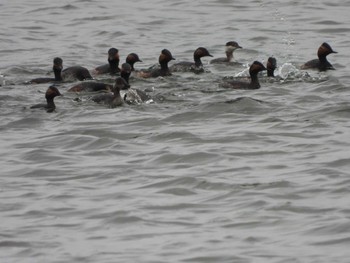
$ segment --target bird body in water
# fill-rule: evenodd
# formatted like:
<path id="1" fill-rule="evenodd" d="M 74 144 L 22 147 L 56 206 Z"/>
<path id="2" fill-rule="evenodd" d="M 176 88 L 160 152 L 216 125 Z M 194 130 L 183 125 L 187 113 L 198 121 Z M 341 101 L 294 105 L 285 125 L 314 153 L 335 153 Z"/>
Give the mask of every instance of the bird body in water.
<path id="1" fill-rule="evenodd" d="M 242 47 L 235 41 L 230 41 L 226 43 L 225 47 L 225 51 L 226 57 L 218 58 L 214 59 L 209 62 L 212 64 L 225 63 L 229 63 L 233 61 L 234 58 L 233 53 L 236 49 L 242 49 Z"/>
<path id="2" fill-rule="evenodd" d="M 132 71 L 135 71 L 134 64 L 137 62 L 142 62 L 142 60 L 140 60 L 139 56 L 135 53 L 130 53 L 126 58 L 126 64 L 127 62 L 130 66 Z"/>
<path id="3" fill-rule="evenodd" d="M 63 62 L 61 58 L 57 57 L 53 59 L 53 66 L 54 78 L 50 78 L 46 77 L 36 78 L 29 81 L 29 83 L 34 84 L 39 84 L 53 82 L 59 82 L 63 81 L 61 73 L 63 68 Z"/>
<path id="4" fill-rule="evenodd" d="M 68 92 L 109 92 L 113 90 L 113 84 L 91 81 L 85 81 L 79 83 L 68 89 Z M 121 67 L 120 76 L 121 77 L 128 83 L 129 83 L 129 79 L 131 72 L 131 66 L 127 63 L 123 63 Z"/>
<path id="5" fill-rule="evenodd" d="M 199 47 L 194 51 L 193 56 L 194 61 L 193 62 L 189 61 L 181 61 L 171 66 L 170 69 L 173 72 L 190 72 L 199 73 L 204 72 L 203 65 L 201 58 L 204 57 L 208 56 L 212 57 L 212 56 L 207 49 L 203 47 Z"/>
<path id="6" fill-rule="evenodd" d="M 80 66 L 74 66 L 63 69 L 63 61 L 60 57 L 56 57 L 53 61 L 53 69 L 55 76 L 55 78 L 39 78 L 33 79 L 28 83 L 37 84 L 46 83 L 50 82 L 54 82 L 71 81 L 80 80 L 80 81 L 93 79 L 88 69 L 84 67 Z"/>
<path id="7" fill-rule="evenodd" d="M 119 50 L 115 48 L 110 48 L 108 51 L 108 64 L 106 64 L 99 66 L 94 69 L 94 73 L 97 74 L 114 74 L 120 72 L 119 65 L 120 58 L 119 55 Z"/>
<path id="8" fill-rule="evenodd" d="M 137 76 L 143 78 L 154 78 L 159 77 L 170 76 L 171 75 L 171 71 L 169 69 L 168 64 L 171 60 L 175 60 L 170 51 L 166 49 L 162 49 L 161 53 L 158 60 L 160 65 L 160 68 L 149 69 L 147 70 L 142 70 L 137 72 Z"/>
<path id="9" fill-rule="evenodd" d="M 234 80 L 225 81 L 220 84 L 220 86 L 225 88 L 232 89 L 258 89 L 260 88 L 260 84 L 258 78 L 258 73 L 264 70 L 266 70 L 265 66 L 261 63 L 257 61 L 254 61 L 252 65 L 251 65 L 249 69 L 250 81 Z"/>
<path id="10" fill-rule="evenodd" d="M 113 91 L 112 95 L 111 93 L 99 94 L 92 97 L 92 100 L 95 102 L 107 105 L 112 108 L 123 105 L 123 99 L 121 96 L 120 91 L 129 87 L 129 84 L 121 77 L 117 77 L 115 81 L 115 83 L 112 90 Z"/>
<path id="11" fill-rule="evenodd" d="M 266 68 L 267 72 L 267 76 L 270 77 L 275 77 L 274 74 L 274 72 L 277 67 L 277 60 L 273 57 L 269 57 L 267 63 Z"/>
<path id="12" fill-rule="evenodd" d="M 61 96 L 61 94 L 57 88 L 53 86 L 50 86 L 47 90 L 45 94 L 45 96 L 47 103 L 45 104 L 36 104 L 30 107 L 32 109 L 45 109 L 48 113 L 53 112 L 56 108 L 54 101 L 54 98 L 57 96 Z"/>
<path id="13" fill-rule="evenodd" d="M 327 59 L 327 56 L 332 53 L 337 53 L 337 52 L 333 50 L 329 44 L 324 42 L 319 48 L 317 53 L 318 59 L 314 59 L 307 62 L 301 66 L 301 69 L 317 69 L 320 71 L 333 70 L 335 69 L 332 65 Z"/>

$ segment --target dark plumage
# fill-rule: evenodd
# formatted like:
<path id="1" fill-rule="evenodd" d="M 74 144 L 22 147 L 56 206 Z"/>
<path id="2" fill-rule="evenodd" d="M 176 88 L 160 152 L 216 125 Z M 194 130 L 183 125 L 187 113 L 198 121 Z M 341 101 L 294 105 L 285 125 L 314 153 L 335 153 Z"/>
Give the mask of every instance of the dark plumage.
<path id="1" fill-rule="evenodd" d="M 129 83 L 129 79 L 132 71 L 132 68 L 130 64 L 128 63 L 123 63 L 121 69 L 120 76 L 128 83 Z"/>
<path id="2" fill-rule="evenodd" d="M 67 90 L 67 92 L 96 92 L 105 91 L 107 92 L 112 90 L 113 86 L 113 85 L 100 82 L 92 82 L 88 81 L 90 82 L 82 82 L 75 85 Z"/>
<path id="3" fill-rule="evenodd" d="M 119 57 L 119 50 L 115 48 L 110 48 L 108 51 L 108 64 L 106 64 L 96 67 L 94 71 L 97 74 L 114 74 L 118 72 L 120 72 L 119 65 L 120 58 Z"/>
<path id="4" fill-rule="evenodd" d="M 193 62 L 187 61 L 182 61 L 175 64 L 170 67 L 171 72 L 186 72 L 190 71 L 198 73 L 200 72 L 204 72 L 203 65 L 201 59 L 203 57 L 208 56 L 212 57 L 212 56 L 207 49 L 203 47 L 199 47 L 194 51 L 193 56 L 194 61 Z"/>
<path id="5" fill-rule="evenodd" d="M 37 104 L 30 107 L 32 109 L 36 109 L 36 108 L 40 109 L 44 109 L 48 112 L 53 112 L 56 108 L 54 101 L 54 98 L 57 96 L 61 96 L 61 94 L 57 88 L 53 86 L 50 86 L 47 90 L 45 94 L 45 96 L 47 103 L 45 104 Z"/>
<path id="6" fill-rule="evenodd" d="M 31 80 L 29 83 L 45 83 L 55 81 L 69 81 L 80 80 L 80 81 L 84 80 L 93 79 L 89 71 L 89 70 L 84 67 L 80 66 L 73 66 L 62 70 L 63 66 L 63 61 L 60 57 L 55 57 L 53 63 L 53 69 L 55 76 L 55 78 L 39 78 Z"/>
<path id="7" fill-rule="evenodd" d="M 72 66 L 67 68 L 62 71 L 62 76 L 63 80 L 68 81 L 73 81 L 77 80 L 81 81 L 85 80 L 89 80 L 93 79 L 88 69 L 84 67 L 80 66 Z"/>
<path id="8" fill-rule="evenodd" d="M 126 58 L 126 63 L 127 63 L 131 66 L 131 70 L 133 71 L 135 70 L 134 68 L 134 64 L 137 62 L 142 62 L 142 60 L 140 60 L 139 56 L 135 53 L 130 53 Z"/>
<path id="9" fill-rule="evenodd" d="M 317 53 L 318 59 L 311 60 L 307 62 L 303 65 L 302 64 L 301 69 L 318 69 L 319 71 L 334 70 L 334 68 L 331 64 L 327 59 L 326 57 L 330 54 L 333 53 L 338 53 L 332 49 L 328 43 L 323 43 L 319 48 Z"/>
<path id="10" fill-rule="evenodd" d="M 32 80 L 28 82 L 34 84 L 39 84 L 51 82 L 58 82 L 62 81 L 61 71 L 62 71 L 63 66 L 63 62 L 61 58 L 57 57 L 53 59 L 53 69 L 55 77 L 56 78 L 46 78 L 48 77 L 38 78 L 32 79 Z"/>
<path id="11" fill-rule="evenodd" d="M 85 81 L 80 83 L 79 83 L 68 89 L 68 92 L 101 92 L 99 91 L 105 92 L 109 92 L 113 90 L 113 85 L 111 84 L 100 82 Z M 123 63 L 121 68 L 120 75 L 128 84 L 129 82 L 129 77 L 131 73 L 131 66 L 127 63 Z"/>
<path id="12" fill-rule="evenodd" d="M 266 70 L 265 66 L 261 63 L 257 61 L 254 61 L 250 68 L 249 67 L 250 80 L 249 82 L 245 81 L 234 80 L 226 81 L 223 82 L 219 85 L 225 88 L 234 89 L 258 89 L 260 88 L 260 84 L 258 78 L 258 73 L 261 71 Z"/>
<path id="13" fill-rule="evenodd" d="M 171 60 L 175 60 L 170 51 L 166 49 L 163 49 L 160 54 L 159 59 L 160 68 L 151 69 L 147 70 L 142 70 L 136 73 L 138 77 L 147 78 L 152 78 L 162 76 L 162 77 L 171 75 L 171 73 L 169 69 L 168 64 Z"/>
<path id="14" fill-rule="evenodd" d="M 129 88 L 129 84 L 121 77 L 117 77 L 115 81 L 115 83 L 112 90 L 114 94 L 109 93 L 96 95 L 92 97 L 92 100 L 98 103 L 106 104 L 112 108 L 114 108 L 123 104 L 123 99 L 120 94 L 120 90 Z"/>
<path id="15" fill-rule="evenodd" d="M 274 77 L 274 72 L 277 67 L 277 62 L 275 58 L 273 57 L 269 57 L 268 59 L 266 68 L 267 72 L 267 76 L 270 77 Z"/>

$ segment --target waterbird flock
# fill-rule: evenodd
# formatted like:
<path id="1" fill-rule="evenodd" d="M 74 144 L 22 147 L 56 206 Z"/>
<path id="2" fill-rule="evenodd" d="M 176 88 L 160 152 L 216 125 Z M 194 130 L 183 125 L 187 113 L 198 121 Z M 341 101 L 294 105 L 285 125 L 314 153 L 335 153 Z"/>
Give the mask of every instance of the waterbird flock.
<path id="1" fill-rule="evenodd" d="M 168 49 L 163 49 L 160 54 L 158 60 L 159 65 L 146 69 L 135 70 L 134 64 L 142 61 L 136 53 L 130 53 L 126 58 L 125 62 L 119 67 L 120 61 L 119 50 L 116 48 L 109 48 L 107 59 L 108 63 L 97 67 L 91 71 L 84 67 L 80 66 L 74 66 L 63 69 L 63 62 L 62 58 L 57 57 L 53 59 L 53 66 L 54 78 L 45 77 L 32 79 L 26 83 L 33 84 L 51 83 L 45 94 L 46 104 L 39 104 L 29 107 L 33 109 L 39 108 L 44 109 L 48 112 L 52 112 L 56 109 L 54 98 L 62 95 L 55 85 L 63 82 L 82 81 L 68 89 L 67 92 L 102 92 L 104 93 L 92 96 L 91 100 L 98 103 L 102 103 L 112 108 L 123 105 L 124 103 L 133 104 L 137 104 L 152 100 L 151 96 L 145 91 L 138 89 L 132 88 L 129 82 L 129 78 L 132 73 L 134 77 L 142 79 L 147 78 L 166 77 L 172 75 L 172 72 L 192 72 L 197 74 L 206 72 L 201 59 L 204 57 L 213 57 L 205 47 L 198 47 L 193 54 L 193 61 L 183 61 L 177 62 L 169 67 L 168 63 L 175 59 L 172 54 Z M 267 71 L 267 77 L 271 78 L 275 77 L 274 72 L 277 67 L 277 60 L 273 57 L 269 57 L 267 61 L 266 68 L 260 61 L 253 61 L 249 68 L 249 77 L 244 78 L 240 77 L 235 77 L 228 79 L 222 79 L 218 84 L 220 87 L 228 89 L 243 89 L 248 90 L 259 89 L 261 86 L 259 82 L 259 73 L 263 71 Z M 327 56 L 332 53 L 336 53 L 329 44 L 324 42 L 318 49 L 317 54 L 318 58 L 308 61 L 300 66 L 300 70 L 313 69 L 320 71 L 334 70 L 332 64 L 327 60 Z M 211 59 L 210 64 L 231 64 L 235 61 L 233 54 L 236 49 L 243 49 L 236 41 L 228 41 L 225 46 L 225 51 L 226 57 Z M 114 83 L 106 83 L 98 81 L 98 75 L 108 74 L 114 78 Z"/>

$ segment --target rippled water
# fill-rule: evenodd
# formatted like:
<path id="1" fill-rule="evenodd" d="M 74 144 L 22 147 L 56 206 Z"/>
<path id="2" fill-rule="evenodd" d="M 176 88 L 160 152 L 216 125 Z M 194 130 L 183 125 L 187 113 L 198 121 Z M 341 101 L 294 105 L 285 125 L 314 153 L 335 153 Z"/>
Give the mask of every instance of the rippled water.
<path id="1" fill-rule="evenodd" d="M 225 0 L 183 1 L 98 1 L 80 0 L 66 1 L 21 0 L 0 2 L 0 70 L 2 84 L 0 88 L 1 140 L 1 203 L 0 262 L 305 262 L 348 262 L 350 239 L 350 166 L 349 133 L 350 101 L 348 61 L 350 5 L 347 1 L 229 1 Z M 236 40 L 244 49 L 235 51 L 235 58 L 242 65 L 228 66 L 208 64 L 209 58 L 203 58 L 207 74 L 177 73 L 170 77 L 151 80 L 131 79 L 132 86 L 140 89 L 154 88 L 155 103 L 125 106 L 113 109 L 98 105 L 83 97 L 76 101 L 77 95 L 64 92 L 74 83 L 66 83 L 58 87 L 65 96 L 56 98 L 57 111 L 51 114 L 42 111 L 30 110 L 30 106 L 43 100 L 48 84 L 28 85 L 23 82 L 50 73 L 53 57 L 62 56 L 65 66 L 80 64 L 91 69 L 106 62 L 106 52 L 111 46 L 119 49 L 123 61 L 129 52 L 137 52 L 144 62 L 136 64 L 136 68 L 145 68 L 156 64 L 161 49 L 168 48 L 177 60 L 191 59 L 195 47 L 204 46 L 216 57 L 224 56 L 224 43 Z M 252 91 L 226 90 L 219 87 L 218 81 L 224 77 L 240 74 L 256 59 L 264 63 L 271 54 L 277 59 L 281 81 L 261 79 L 261 89 Z M 328 56 L 336 70 L 323 73 L 298 71 L 297 66 L 314 57 L 321 42 L 327 42 L 339 53 Z"/>

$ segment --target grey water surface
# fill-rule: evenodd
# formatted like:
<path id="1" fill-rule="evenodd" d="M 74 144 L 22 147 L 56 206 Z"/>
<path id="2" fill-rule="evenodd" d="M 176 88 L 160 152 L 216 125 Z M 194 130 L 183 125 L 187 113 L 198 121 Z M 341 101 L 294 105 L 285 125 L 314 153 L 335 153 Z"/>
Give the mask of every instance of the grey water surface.
<path id="1" fill-rule="evenodd" d="M 279 1 L 247 0 L 160 1 L 80 0 L 47 1 L 3 0 L 0 4 L 0 117 L 0 221 L 0 262 L 194 262 L 343 263 L 350 262 L 350 82 L 349 64 L 350 2 L 342 0 Z M 134 65 L 138 70 L 157 64 L 160 51 L 165 48 L 170 50 L 177 61 L 192 60 L 193 51 L 200 46 L 206 47 L 215 58 L 224 56 L 224 44 L 229 41 L 236 41 L 244 48 L 235 52 L 236 63 L 232 65 L 213 65 L 208 57 L 203 58 L 205 74 L 175 73 L 170 77 L 151 79 L 130 78 L 131 87 L 151 90 L 154 102 L 124 106 L 112 109 L 89 100 L 89 95 L 68 94 L 67 89 L 75 84 L 70 82 L 57 85 L 63 96 L 55 99 L 57 109 L 52 114 L 29 107 L 44 100 L 44 94 L 49 84 L 26 84 L 32 78 L 52 75 L 52 59 L 58 56 L 64 60 L 64 66 L 81 65 L 91 69 L 107 62 L 107 50 L 111 47 L 118 47 L 122 63 L 128 53 L 136 52 L 143 61 Z M 278 64 L 275 81 L 261 75 L 261 90 L 226 90 L 217 85 L 223 78 L 244 74 L 255 59 L 265 64 L 269 56 L 275 56 Z M 324 42 L 329 43 L 338 53 L 328 57 L 336 70 L 324 72 L 298 70 L 301 64 L 316 57 L 317 48 Z M 109 81 L 111 77 L 104 75 L 95 78 Z"/>

